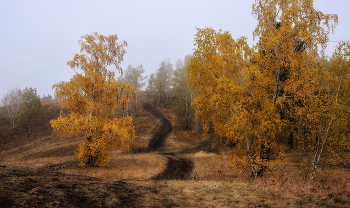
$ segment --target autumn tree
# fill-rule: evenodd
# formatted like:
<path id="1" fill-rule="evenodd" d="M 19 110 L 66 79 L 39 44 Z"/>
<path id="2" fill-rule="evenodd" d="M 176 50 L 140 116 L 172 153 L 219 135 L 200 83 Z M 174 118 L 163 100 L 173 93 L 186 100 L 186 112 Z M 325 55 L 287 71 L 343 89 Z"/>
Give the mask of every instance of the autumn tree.
<path id="1" fill-rule="evenodd" d="M 126 144 L 132 141 L 135 135 L 132 118 L 124 115 L 118 117 L 114 116 L 117 109 L 121 109 L 125 112 L 130 99 L 135 93 L 134 87 L 126 83 L 118 83 L 115 77 L 115 73 L 107 69 L 113 65 L 117 70 L 122 71 L 120 64 L 123 60 L 127 43 L 126 41 L 118 42 L 118 35 L 113 35 L 105 36 L 96 32 L 92 34 L 83 36 L 79 42 L 81 46 L 80 54 L 75 54 L 72 60 L 67 63 L 76 73 L 69 82 L 61 82 L 54 85 L 55 91 L 63 101 L 61 113 L 57 119 L 51 121 L 52 128 L 60 135 L 72 135 L 76 134 L 83 135 L 87 141 L 80 144 L 76 155 L 80 161 L 80 166 L 104 166 L 108 164 L 110 160 L 109 153 L 115 148 Z M 78 70 L 83 71 L 78 74 Z"/>
<path id="2" fill-rule="evenodd" d="M 1 101 L 4 106 L 5 107 L 8 118 L 12 125 L 12 128 L 15 129 L 16 127 L 16 121 L 17 115 L 21 106 L 22 102 L 22 92 L 21 90 L 17 88 L 13 88 L 7 92 L 1 100 Z"/>
<path id="3" fill-rule="evenodd" d="M 334 147 L 340 147 L 346 151 L 350 151 L 350 141 L 349 137 L 350 133 L 350 122 L 349 114 L 350 110 L 349 108 L 350 104 L 350 41 L 340 41 L 337 46 L 333 54 L 328 63 L 325 64 L 329 71 L 329 75 L 331 79 L 330 88 L 333 93 L 332 98 L 332 102 L 335 107 L 334 114 L 335 112 L 334 126 L 333 137 L 340 139 L 343 146 L 339 146 L 336 142 L 332 147 L 334 149 L 338 149 Z"/>
<path id="4" fill-rule="evenodd" d="M 30 137 L 31 133 L 32 122 L 39 117 L 40 117 L 43 112 L 43 108 L 41 104 L 40 96 L 36 94 L 38 93 L 37 92 L 35 88 L 26 88 L 23 90 L 22 99 L 22 105 L 20 109 L 19 113 L 17 116 L 17 122 L 18 126 L 22 126 L 26 129 L 28 133 L 28 137 Z"/>
<path id="5" fill-rule="evenodd" d="M 197 96 L 194 98 L 193 103 L 196 111 L 196 115 L 209 125 L 210 121 L 216 133 L 220 136 L 226 139 L 227 143 L 235 144 L 235 153 L 234 162 L 241 162 L 241 167 L 249 167 L 252 173 L 255 177 L 263 174 L 266 170 L 270 156 L 270 147 L 277 133 L 283 126 L 277 111 L 272 105 L 264 89 L 252 88 L 247 77 L 252 66 L 251 59 L 253 51 L 248 45 L 244 37 L 234 40 L 229 32 L 216 31 L 210 28 L 203 29 L 197 29 L 197 33 L 195 37 L 195 42 L 196 48 L 193 54 L 192 60 L 188 68 L 190 86 Z M 244 158 L 244 160 L 236 161 L 236 158 Z"/>
<path id="6" fill-rule="evenodd" d="M 281 135 L 285 135 L 296 143 L 298 147 L 314 149 L 318 146 L 314 141 L 328 141 L 334 117 L 326 113 L 332 108 L 330 92 L 325 87 L 328 82 L 327 73 L 319 67 L 319 47 L 325 48 L 328 40 L 328 35 L 333 29 L 337 22 L 337 16 L 324 14 L 313 8 L 313 1 L 309 0 L 305 1 L 297 0 L 292 1 L 256 0 L 253 6 L 253 14 L 258 18 L 258 24 L 253 34 L 259 39 L 255 47 L 249 48 L 244 38 L 235 40 L 226 32 L 217 32 L 211 29 L 198 29 L 195 39 L 197 48 L 189 68 L 191 84 L 198 96 L 194 101 L 196 112 L 212 121 L 216 132 L 230 142 L 237 144 L 233 163 L 244 166 L 249 167 L 254 176 L 262 176 L 269 166 L 270 162 L 280 152 L 277 143 Z M 315 152 L 311 159 L 311 164 L 316 164 L 314 158 Z M 315 168 L 311 168 L 313 173 Z"/>
<path id="7" fill-rule="evenodd" d="M 258 52 L 255 57 L 258 66 L 264 73 L 264 77 L 269 77 L 271 81 L 269 85 L 265 86 L 269 88 L 271 92 L 272 103 L 278 110 L 282 119 L 286 122 L 290 140 L 296 147 L 312 152 L 310 160 L 311 164 L 311 177 L 313 178 L 316 172 L 318 162 L 326 145 L 331 145 L 330 140 L 334 139 L 330 133 L 334 126 L 334 106 L 331 101 L 335 98 L 329 86 L 329 74 L 319 66 L 320 60 L 319 49 L 323 50 L 327 46 L 328 36 L 333 30 L 339 18 L 335 15 L 325 14 L 314 9 L 312 0 L 302 1 L 297 0 L 291 1 L 277 1 L 257 0 L 253 6 L 253 14 L 257 16 L 258 24 L 253 34 L 255 37 L 259 37 L 259 42 L 257 45 Z"/>

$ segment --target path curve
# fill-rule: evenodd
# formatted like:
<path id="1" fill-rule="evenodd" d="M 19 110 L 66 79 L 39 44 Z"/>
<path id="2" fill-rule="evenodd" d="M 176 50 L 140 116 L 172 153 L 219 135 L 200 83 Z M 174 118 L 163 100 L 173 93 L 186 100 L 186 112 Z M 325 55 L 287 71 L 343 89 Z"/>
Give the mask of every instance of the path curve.
<path id="1" fill-rule="evenodd" d="M 166 118 L 149 103 L 144 103 L 143 106 L 144 109 L 160 120 L 161 124 L 161 125 L 154 136 L 153 137 L 150 141 L 148 146 L 145 150 L 145 152 L 151 152 L 156 150 L 163 146 L 165 140 L 169 134 L 172 130 L 171 122 Z"/>
<path id="2" fill-rule="evenodd" d="M 187 158 L 179 157 L 174 154 L 176 153 L 168 153 L 166 154 L 158 153 L 164 155 L 167 159 L 167 163 L 165 169 L 161 172 L 151 178 L 153 180 L 186 180 L 190 179 L 191 173 L 194 167 L 193 161 Z M 150 141 L 148 147 L 142 152 L 151 152 L 156 150 L 163 146 L 165 140 L 169 134 L 172 130 L 171 122 L 167 119 L 149 103 L 144 103 L 143 108 L 161 121 L 161 125 L 158 130 L 154 136 Z M 60 169 L 78 165 L 76 161 L 68 161 L 62 163 L 54 164 L 50 164 L 42 167 L 37 170 L 40 172 L 53 171 L 57 171 Z"/>
<path id="3" fill-rule="evenodd" d="M 175 153 L 170 153 L 166 154 L 162 154 L 167 158 L 167 163 L 165 169 L 161 172 L 151 178 L 153 180 L 185 180 L 190 179 L 191 173 L 194 167 L 193 161 L 189 159 L 176 156 Z M 144 152 L 149 152 L 154 151 L 162 147 L 167 137 L 172 130 L 171 122 L 166 118 L 149 103 L 144 103 L 143 108 L 161 121 L 161 125 L 158 130 L 154 136 L 150 141 L 148 147 Z"/>

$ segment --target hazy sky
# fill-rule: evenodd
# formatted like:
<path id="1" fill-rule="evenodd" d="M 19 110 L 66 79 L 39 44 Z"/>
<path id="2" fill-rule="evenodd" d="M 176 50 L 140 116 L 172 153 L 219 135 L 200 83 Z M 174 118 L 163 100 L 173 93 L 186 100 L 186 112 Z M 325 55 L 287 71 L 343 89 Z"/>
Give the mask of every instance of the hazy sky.
<path id="1" fill-rule="evenodd" d="M 60 1 L 52 0 L 32 1 L 1 0 L 0 8 L 0 98 L 10 89 L 17 87 L 23 89 L 27 87 L 37 88 L 39 94 L 53 94 L 52 85 L 60 81 L 68 81 L 75 72 L 65 64 L 81 49 L 77 42 L 82 36 L 96 31 L 104 35 L 117 34 L 121 40 L 126 40 L 129 44 L 122 66 L 124 70 L 129 64 L 136 66 L 143 64 L 147 75 L 156 71 L 162 60 L 169 58 L 173 65 L 177 59 L 183 59 L 185 55 L 192 53 L 193 47 L 193 39 L 197 28 L 209 27 L 231 32 L 234 39 L 246 35 L 250 44 L 253 44 L 252 32 L 256 24 L 255 18 L 251 13 L 251 7 L 255 0 L 125 0 L 121 1 L 117 0 L 80 0 Z M 325 13 L 339 14 L 339 23 L 334 34 L 330 36 L 331 41 L 327 50 L 329 56 L 334 49 L 335 41 L 344 40 L 350 37 L 350 11 L 350 0 L 315 0 L 315 8 Z"/>

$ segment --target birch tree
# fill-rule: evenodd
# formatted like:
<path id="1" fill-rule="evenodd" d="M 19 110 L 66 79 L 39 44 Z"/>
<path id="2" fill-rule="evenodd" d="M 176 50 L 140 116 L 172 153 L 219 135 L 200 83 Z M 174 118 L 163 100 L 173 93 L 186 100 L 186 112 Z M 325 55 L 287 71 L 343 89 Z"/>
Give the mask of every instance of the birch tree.
<path id="1" fill-rule="evenodd" d="M 127 41 L 118 42 L 118 35 L 113 35 L 105 36 L 96 32 L 92 34 L 83 36 L 79 42 L 81 46 L 80 54 L 75 54 L 72 60 L 68 61 L 68 65 L 77 72 L 69 82 L 61 82 L 54 85 L 55 91 L 63 101 L 61 115 L 56 119 L 51 121 L 51 125 L 55 132 L 63 136 L 70 136 L 75 134 L 79 134 L 85 136 L 85 142 L 80 144 L 76 155 L 79 160 L 81 166 L 107 166 L 110 160 L 109 153 L 118 146 L 122 146 L 132 141 L 135 136 L 133 122 L 132 118 L 125 115 L 118 117 L 114 116 L 117 109 L 122 109 L 123 112 L 127 111 L 129 100 L 135 93 L 134 87 L 126 83 L 118 83 L 115 77 L 115 73 L 106 68 L 113 65 L 117 71 L 122 71 L 120 65 L 126 52 Z M 83 71 L 78 74 L 78 70 Z"/>
<path id="2" fill-rule="evenodd" d="M 245 37 L 234 40 L 228 32 L 216 31 L 210 28 L 198 29 L 195 38 L 195 49 L 189 69 L 190 77 L 190 86 L 198 95 L 194 100 L 193 104 L 198 115 L 212 122 L 216 133 L 231 143 L 236 143 L 233 159 L 233 163 L 249 168 L 253 176 L 262 176 L 276 156 L 280 154 L 277 141 L 281 135 L 286 135 L 296 143 L 298 148 L 313 149 L 319 145 L 313 141 L 322 141 L 321 146 L 327 145 L 334 126 L 334 114 L 326 114 L 334 109 L 330 101 L 335 98 L 332 90 L 328 87 L 330 82 L 329 74 L 319 66 L 320 61 L 319 50 L 326 47 L 329 35 L 333 30 L 338 20 L 336 15 L 328 15 L 314 9 L 312 0 L 256 0 L 253 6 L 252 13 L 257 17 L 258 23 L 253 33 L 254 37 L 258 39 L 257 44 L 252 48 L 247 45 Z M 319 157 L 312 153 L 310 159 L 313 173 Z"/>
<path id="3" fill-rule="evenodd" d="M 13 88 L 7 92 L 1 100 L 1 101 L 4 106 L 5 107 L 8 118 L 12 125 L 12 128 L 15 129 L 16 127 L 16 118 L 22 103 L 22 92 L 21 90 L 17 88 Z"/>

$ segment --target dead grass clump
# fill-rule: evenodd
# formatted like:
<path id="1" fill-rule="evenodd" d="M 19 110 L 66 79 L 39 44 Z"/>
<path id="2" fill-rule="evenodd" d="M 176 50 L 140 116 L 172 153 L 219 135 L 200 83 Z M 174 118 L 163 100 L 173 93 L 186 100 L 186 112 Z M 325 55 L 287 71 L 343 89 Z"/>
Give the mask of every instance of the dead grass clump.
<path id="1" fill-rule="evenodd" d="M 196 153 L 195 152 L 194 157 L 200 158 L 211 157 L 213 157 L 217 155 L 214 153 L 209 153 L 201 151 Z"/>

